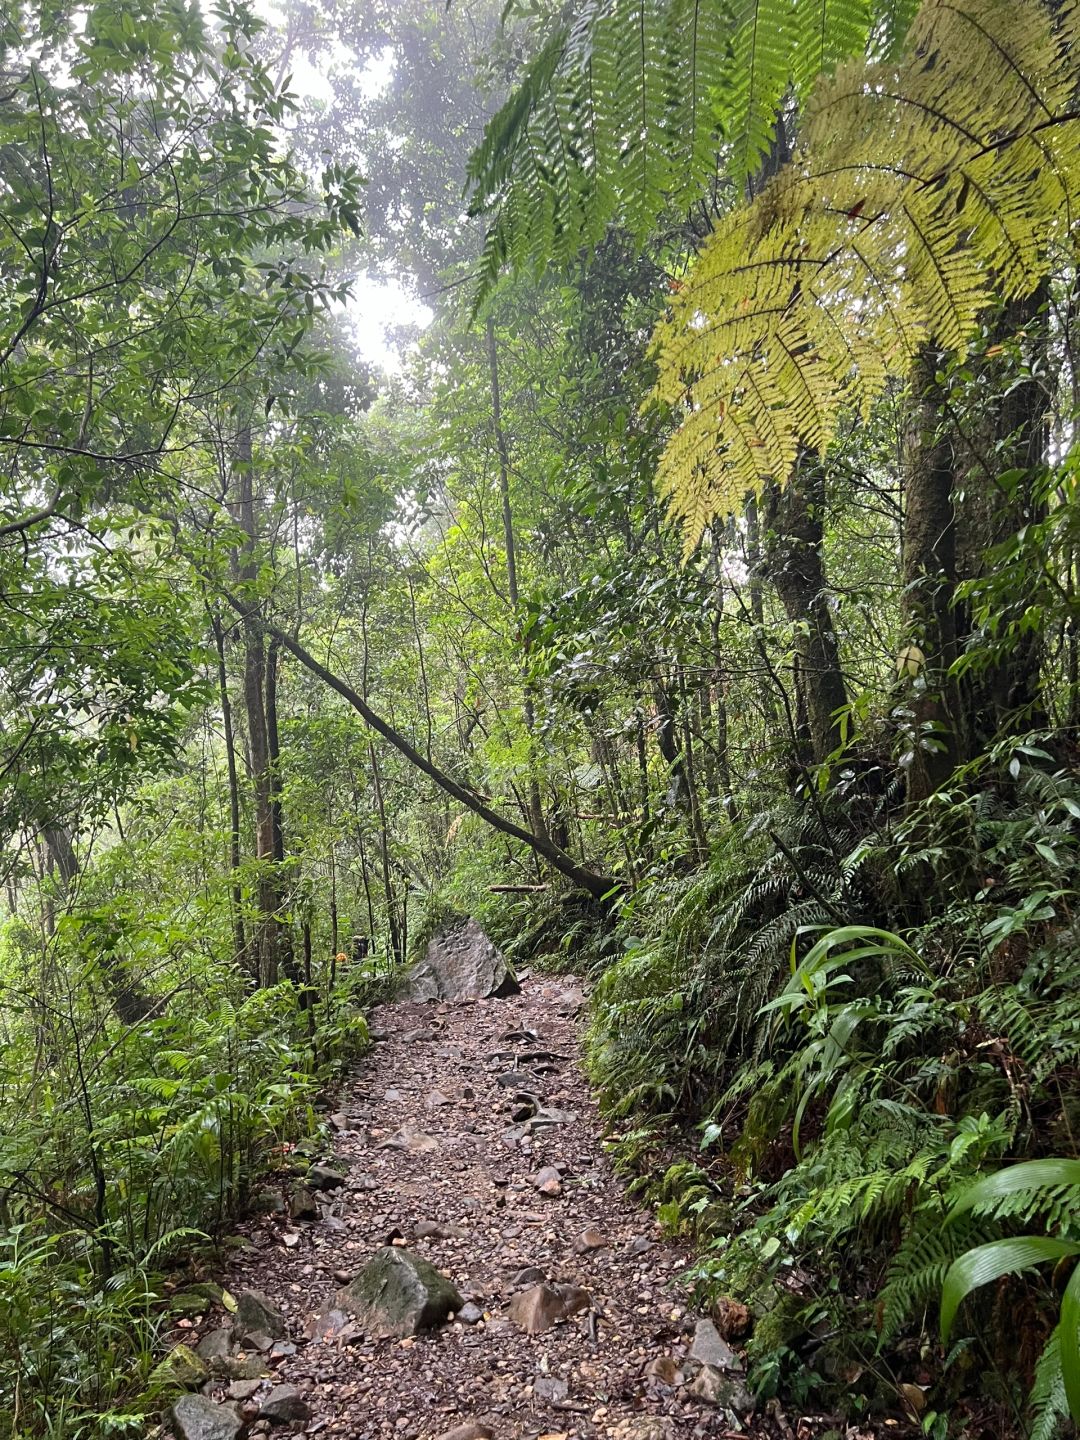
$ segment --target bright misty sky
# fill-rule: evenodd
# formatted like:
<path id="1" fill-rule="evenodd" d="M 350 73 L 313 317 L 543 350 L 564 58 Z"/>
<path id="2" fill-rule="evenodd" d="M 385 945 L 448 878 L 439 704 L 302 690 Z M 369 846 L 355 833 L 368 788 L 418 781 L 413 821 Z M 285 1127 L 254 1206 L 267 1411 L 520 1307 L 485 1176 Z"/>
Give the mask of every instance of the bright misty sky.
<path id="1" fill-rule="evenodd" d="M 342 324 L 358 356 L 364 361 L 389 373 L 402 369 L 406 356 L 388 333 L 393 327 L 408 326 L 426 327 L 433 318 L 433 311 L 400 282 L 380 279 L 361 271 L 352 277 L 354 298 L 340 310 Z M 302 99 L 328 100 L 332 98 L 332 87 L 326 75 L 298 50 L 290 62 L 293 92 Z M 394 65 L 393 53 L 388 49 L 381 57 L 368 63 L 363 72 L 362 89 L 374 97 L 388 84 Z M 261 18 L 278 25 L 283 24 L 283 10 L 276 0 L 255 0 L 254 9 Z"/>

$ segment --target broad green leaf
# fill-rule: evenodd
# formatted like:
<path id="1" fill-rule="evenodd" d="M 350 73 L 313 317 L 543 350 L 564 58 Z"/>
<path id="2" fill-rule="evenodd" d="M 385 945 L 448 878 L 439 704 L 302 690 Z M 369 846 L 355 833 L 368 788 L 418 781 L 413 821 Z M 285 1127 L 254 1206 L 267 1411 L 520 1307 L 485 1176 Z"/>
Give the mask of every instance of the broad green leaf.
<path id="1" fill-rule="evenodd" d="M 971 1249 L 954 1261 L 947 1272 L 942 1287 L 940 1318 L 940 1330 L 943 1343 L 947 1343 L 958 1308 L 965 1298 L 977 1289 L 1006 1275 L 1018 1273 L 1047 1262 L 1080 1254 L 1080 1244 L 1048 1237 L 1027 1236 L 998 1240 Z"/>
<path id="2" fill-rule="evenodd" d="M 965 1191 L 950 1210 L 950 1219 L 973 1209 L 985 1206 L 1008 1195 L 1064 1186 L 1080 1186 L 1080 1160 L 1054 1158 L 1018 1163 L 982 1178 Z"/>

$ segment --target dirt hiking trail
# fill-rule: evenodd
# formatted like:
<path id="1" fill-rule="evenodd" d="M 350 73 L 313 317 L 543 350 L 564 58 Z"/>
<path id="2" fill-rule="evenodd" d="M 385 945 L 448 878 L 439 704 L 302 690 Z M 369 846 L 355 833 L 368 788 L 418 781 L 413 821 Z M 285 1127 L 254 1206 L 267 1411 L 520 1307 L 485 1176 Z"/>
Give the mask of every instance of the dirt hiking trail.
<path id="1" fill-rule="evenodd" d="M 604 1153 L 600 1119 L 577 1060 L 583 992 L 571 978 L 525 978 L 520 996 L 471 1002 L 384 1005 L 369 1016 L 375 1045 L 337 1093 L 331 1173 L 313 1167 L 307 1189 L 290 1197 L 291 1211 L 257 1217 L 244 1227 L 251 1246 L 239 1252 L 223 1280 L 233 1295 L 261 1291 L 283 1320 L 276 1343 L 260 1338 L 248 1360 L 234 1348 L 230 1373 L 202 1389 L 256 1436 L 322 1435 L 360 1440 L 432 1440 L 453 1431 L 457 1440 L 611 1437 L 615 1440 L 675 1440 L 679 1437 L 796 1436 L 812 1433 L 774 1414 L 739 1418 L 729 1402 L 747 1399 L 739 1360 L 711 1325 L 690 1315 L 678 1278 L 691 1256 L 662 1238 L 650 1215 L 630 1201 Z M 383 1246 L 405 1247 L 451 1279 L 463 1303 L 440 1327 L 413 1336 L 376 1339 L 367 1327 L 334 1310 L 334 1298 Z M 214 1350 L 204 1330 L 200 1352 Z"/>

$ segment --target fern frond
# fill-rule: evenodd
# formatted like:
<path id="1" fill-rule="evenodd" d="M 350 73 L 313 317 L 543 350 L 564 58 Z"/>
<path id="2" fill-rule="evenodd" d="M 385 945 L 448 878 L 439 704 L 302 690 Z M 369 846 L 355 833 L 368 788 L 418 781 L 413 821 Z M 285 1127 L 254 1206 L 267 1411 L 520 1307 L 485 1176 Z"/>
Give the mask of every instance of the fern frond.
<path id="1" fill-rule="evenodd" d="M 880 1298 L 880 1344 L 887 1344 L 912 1317 L 931 1303 L 936 1303 L 947 1269 L 959 1255 L 985 1237 L 986 1229 L 966 1217 L 952 1225 L 943 1225 L 944 1215 L 942 1209 L 930 1207 L 920 1216 L 907 1232 L 890 1264 Z"/>
<path id="2" fill-rule="evenodd" d="M 498 264 L 539 272 L 597 244 L 612 222 L 619 222 L 640 246 L 664 212 L 683 213 L 710 194 L 722 173 L 742 186 L 771 150 L 778 111 L 789 94 L 801 102 L 819 73 L 888 39 L 891 45 L 912 9 L 901 0 L 745 0 L 675 0 L 587 0 L 561 19 L 503 107 L 490 121 L 467 169 L 470 214 L 492 214 L 477 305 L 496 281 Z"/>
<path id="3" fill-rule="evenodd" d="M 1063 1432 L 1064 1423 L 1069 1417 L 1069 1409 L 1063 1380 L 1059 1332 L 1056 1327 L 1036 1363 L 1034 1380 L 1028 1403 L 1032 1417 L 1030 1440 L 1057 1440 Z"/>
<path id="4" fill-rule="evenodd" d="M 1080 111 L 1073 110 L 1070 12 L 1059 29 L 1041 0 L 926 0 L 914 23 L 902 62 L 848 63 L 815 88 L 796 155 L 751 204 L 720 220 L 654 335 L 660 370 L 655 396 L 681 420 L 662 456 L 658 483 L 693 547 L 701 520 L 732 512 L 770 481 L 786 482 L 802 449 L 828 445 L 845 409 L 866 415 L 892 374 L 903 374 L 927 342 L 963 353 L 980 314 L 996 297 L 1029 294 L 1049 265 L 1054 242 L 1065 235 L 1080 196 Z"/>

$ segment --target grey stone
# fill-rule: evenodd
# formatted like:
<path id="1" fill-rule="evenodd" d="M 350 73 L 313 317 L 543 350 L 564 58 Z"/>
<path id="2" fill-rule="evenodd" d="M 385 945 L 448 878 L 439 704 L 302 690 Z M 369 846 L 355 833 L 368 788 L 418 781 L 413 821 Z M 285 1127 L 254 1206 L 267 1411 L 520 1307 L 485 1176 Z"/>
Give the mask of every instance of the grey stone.
<path id="1" fill-rule="evenodd" d="M 311 1408 L 295 1386 L 284 1384 L 273 1388 L 260 1407 L 260 1417 L 268 1419 L 273 1423 L 306 1424 L 311 1417 Z"/>
<path id="2" fill-rule="evenodd" d="M 422 1220 L 415 1225 L 413 1234 L 416 1239 L 466 1239 L 469 1233 L 462 1227 L 454 1223 Z"/>
<path id="3" fill-rule="evenodd" d="M 337 1294 L 333 1305 L 359 1319 L 372 1338 L 405 1337 L 441 1325 L 450 1313 L 460 1311 L 464 1302 L 453 1283 L 427 1261 L 403 1248 L 389 1246 L 379 1249 L 353 1282 Z"/>
<path id="4" fill-rule="evenodd" d="M 464 1304 L 458 1313 L 458 1317 L 464 1324 L 473 1325 L 479 1323 L 483 1318 L 483 1312 L 478 1305 L 471 1301 Z"/>
<path id="5" fill-rule="evenodd" d="M 178 1399 L 171 1408 L 171 1418 L 181 1440 L 234 1440 L 241 1428 L 242 1422 L 237 1409 L 231 1404 L 220 1404 L 201 1394 L 185 1394 Z"/>
<path id="6" fill-rule="evenodd" d="M 263 1378 L 268 1374 L 264 1359 L 258 1354 L 245 1354 L 225 1357 L 212 1363 L 212 1368 L 219 1370 L 229 1378 L 242 1380 Z"/>
<path id="7" fill-rule="evenodd" d="M 234 1380 L 229 1384 L 227 1393 L 230 1399 L 238 1401 L 244 1401 L 250 1399 L 259 1389 L 262 1382 L 257 1378 L 252 1379 Z"/>
<path id="8" fill-rule="evenodd" d="M 231 1353 L 233 1337 L 231 1325 L 213 1329 L 199 1341 L 196 1347 L 196 1352 L 204 1361 L 211 1361 L 226 1357 Z"/>
<path id="9" fill-rule="evenodd" d="M 437 1139 L 409 1124 L 405 1124 L 391 1136 L 380 1142 L 379 1148 L 396 1150 L 413 1153 L 431 1153 L 441 1148 Z"/>
<path id="10" fill-rule="evenodd" d="M 547 1278 L 544 1269 L 534 1265 L 525 1267 L 517 1272 L 512 1283 L 516 1289 L 544 1282 Z"/>
<path id="11" fill-rule="evenodd" d="M 486 935 L 476 920 L 470 919 L 448 923 L 430 941 L 424 958 L 412 967 L 405 980 L 405 998 L 416 1001 L 463 1000 L 505 996 L 517 993 L 520 988 L 510 973 L 505 958 Z"/>
<path id="12" fill-rule="evenodd" d="M 293 1220 L 315 1220 L 319 1218 L 319 1209 L 314 1195 L 309 1186 L 300 1181 L 295 1181 L 291 1187 L 289 1205 L 289 1214 Z"/>
<path id="13" fill-rule="evenodd" d="M 529 1121 L 529 1127 L 533 1130 L 539 1130 L 545 1128 L 574 1122 L 577 1118 L 576 1113 L 553 1108 L 541 1107 Z"/>
<path id="14" fill-rule="evenodd" d="M 250 1208 L 254 1213 L 283 1214 L 285 1210 L 285 1203 L 279 1190 L 269 1187 L 262 1187 L 252 1198 Z"/>
<path id="15" fill-rule="evenodd" d="M 285 1323 L 281 1311 L 261 1292 L 254 1290 L 243 1290 L 238 1297 L 234 1332 L 241 1338 L 256 1334 L 269 1336 L 271 1340 L 285 1337 Z"/>
<path id="16" fill-rule="evenodd" d="M 551 1403 L 560 1403 L 566 1400 L 569 1392 L 568 1382 L 562 1378 L 544 1375 L 539 1375 L 533 1382 L 533 1395 L 535 1400 Z"/>
<path id="17" fill-rule="evenodd" d="M 320 1164 L 314 1164 L 309 1169 L 306 1177 L 308 1185 L 315 1190 L 330 1190 L 338 1188 L 345 1184 L 345 1176 L 338 1171 L 328 1166 Z"/>
<path id="18" fill-rule="evenodd" d="M 704 1365 L 688 1391 L 691 1395 L 707 1404 L 733 1412 L 736 1416 L 745 1417 L 753 1413 L 756 1402 L 742 1378 L 736 1375 L 727 1375 L 712 1365 Z"/>
<path id="19" fill-rule="evenodd" d="M 709 1320 L 703 1319 L 697 1322 L 688 1358 L 702 1365 L 714 1367 L 719 1370 L 738 1371 L 742 1370 L 742 1363 L 734 1351 L 720 1335 L 715 1325 Z"/>
<path id="20" fill-rule="evenodd" d="M 554 1198 L 562 1194 L 562 1179 L 559 1171 L 556 1167 L 548 1165 L 542 1168 L 532 1179 L 533 1186 L 544 1196 Z"/>

